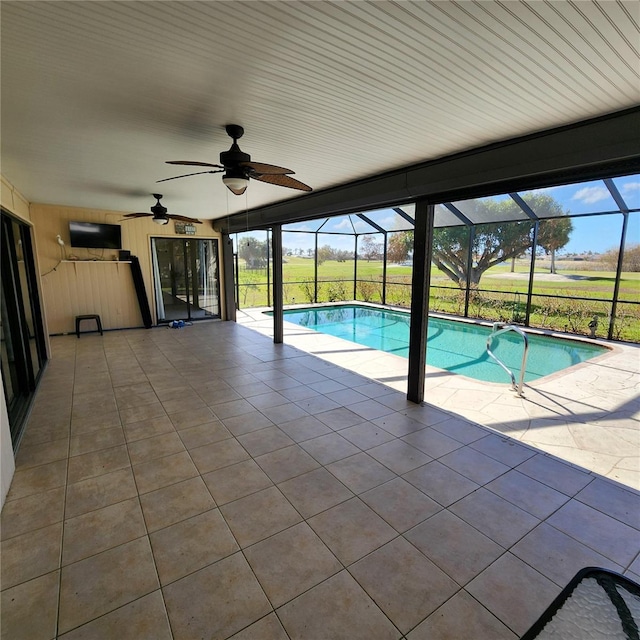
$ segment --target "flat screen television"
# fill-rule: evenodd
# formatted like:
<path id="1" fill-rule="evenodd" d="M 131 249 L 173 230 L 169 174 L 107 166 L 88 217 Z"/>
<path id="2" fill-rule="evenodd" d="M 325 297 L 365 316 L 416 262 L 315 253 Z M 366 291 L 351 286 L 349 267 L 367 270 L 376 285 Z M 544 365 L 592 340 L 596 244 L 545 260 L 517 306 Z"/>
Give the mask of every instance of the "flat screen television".
<path id="1" fill-rule="evenodd" d="M 84 222 L 69 221 L 70 243 L 72 247 L 83 248 L 108 249 L 121 249 L 121 229 L 120 225 Z"/>

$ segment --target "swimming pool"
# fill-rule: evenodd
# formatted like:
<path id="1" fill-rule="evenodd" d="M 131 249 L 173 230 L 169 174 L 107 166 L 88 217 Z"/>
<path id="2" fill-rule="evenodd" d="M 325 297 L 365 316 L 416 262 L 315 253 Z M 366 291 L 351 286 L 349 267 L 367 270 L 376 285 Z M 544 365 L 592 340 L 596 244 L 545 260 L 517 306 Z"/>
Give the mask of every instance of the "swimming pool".
<path id="1" fill-rule="evenodd" d="M 365 346 L 408 358 L 409 346 L 409 313 L 405 312 L 357 305 L 340 305 L 292 310 L 284 310 L 284 319 L 289 322 Z M 427 365 L 467 376 L 478 380 L 509 383 L 509 378 L 502 368 L 489 357 L 486 351 L 486 343 L 492 329 L 486 326 L 446 319 L 430 317 L 428 325 L 427 350 Z M 607 352 L 606 347 L 574 340 L 551 337 L 528 333 L 529 349 L 524 381 L 531 381 L 585 361 Z M 496 356 L 519 378 L 523 351 L 523 339 L 514 332 L 500 335 L 491 348 Z"/>

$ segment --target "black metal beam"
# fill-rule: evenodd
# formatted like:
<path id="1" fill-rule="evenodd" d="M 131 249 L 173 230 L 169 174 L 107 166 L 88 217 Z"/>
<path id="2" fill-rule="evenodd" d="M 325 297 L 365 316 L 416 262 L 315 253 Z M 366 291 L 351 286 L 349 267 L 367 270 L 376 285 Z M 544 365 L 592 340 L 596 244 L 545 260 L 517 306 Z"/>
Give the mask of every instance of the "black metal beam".
<path id="1" fill-rule="evenodd" d="M 613 338 L 619 293 L 620 283 L 623 268 L 624 252 L 626 243 L 626 239 L 629 217 L 629 212 L 623 212 L 623 223 L 620 242 L 614 289 L 611 308 L 610 321 L 607 335 L 609 340 Z"/>
<path id="2" fill-rule="evenodd" d="M 386 233 L 386 230 L 384 229 L 379 225 L 370 219 L 369 217 L 362 213 L 359 213 L 355 215 L 360 218 L 379 232 L 382 233 Z"/>
<path id="3" fill-rule="evenodd" d="M 386 295 L 387 273 L 388 245 L 388 235 L 386 231 L 384 233 L 383 256 L 383 275 L 382 286 L 381 301 L 384 306 L 386 303 Z"/>
<path id="4" fill-rule="evenodd" d="M 318 232 L 315 232 L 314 263 L 314 303 L 318 303 Z"/>
<path id="5" fill-rule="evenodd" d="M 393 207 L 393 211 L 396 213 L 406 221 L 410 223 L 413 226 L 415 226 L 415 222 L 413 218 L 406 213 L 401 207 Z"/>
<path id="6" fill-rule="evenodd" d="M 266 266 L 267 288 L 267 306 L 269 306 L 271 298 L 271 288 L 270 265 L 270 261 L 271 251 L 269 237 L 269 233 L 267 230 L 266 237 L 266 244 L 267 262 Z"/>
<path id="7" fill-rule="evenodd" d="M 354 233 L 354 269 L 353 292 L 353 299 L 357 301 L 357 276 L 358 254 L 358 235 Z"/>
<path id="8" fill-rule="evenodd" d="M 224 295 L 225 307 L 224 320 L 231 321 L 236 321 L 236 302 L 234 296 L 235 288 L 234 284 L 235 280 L 234 275 L 234 262 L 233 241 L 228 234 L 223 234 L 221 242 L 222 260 L 223 265 Z"/>
<path id="9" fill-rule="evenodd" d="M 447 208 L 452 214 L 466 225 L 469 226 L 474 226 L 474 223 L 461 212 L 456 206 L 451 203 L 443 203 L 443 206 Z"/>
<path id="10" fill-rule="evenodd" d="M 608 333 L 608 339 L 612 339 L 614 331 L 621 277 L 623 268 L 624 252 L 625 248 L 629 217 L 629 208 L 612 179 L 605 179 L 604 183 L 622 212 L 624 217 L 623 222 L 616 273 Z"/>
<path id="11" fill-rule="evenodd" d="M 476 226 L 472 224 L 469 228 L 469 243 L 467 255 L 466 285 L 465 296 L 464 317 L 468 317 L 470 300 L 471 278 L 471 274 L 473 266 L 473 251 L 475 240 L 476 230 Z"/>
<path id="12" fill-rule="evenodd" d="M 274 332 L 274 343 L 279 344 L 283 343 L 283 270 L 282 233 L 282 229 L 280 225 L 275 225 L 272 229 L 272 248 L 273 270 L 273 310 Z"/>
<path id="13" fill-rule="evenodd" d="M 409 353 L 407 397 L 410 402 L 421 403 L 424 399 L 425 370 L 426 360 L 429 302 L 430 270 L 432 251 L 435 207 L 424 200 L 420 200 L 416 204 L 413 263 Z"/>
<path id="14" fill-rule="evenodd" d="M 630 211 L 629 207 L 617 188 L 611 177 L 604 180 L 605 185 L 611 194 L 614 200 L 618 206 L 621 211 L 626 213 Z"/>
<path id="15" fill-rule="evenodd" d="M 539 220 L 539 218 L 529 205 L 523 199 L 518 193 L 513 192 L 513 193 L 508 194 L 524 212 L 530 219 L 535 221 Z"/>
<path id="16" fill-rule="evenodd" d="M 536 220 L 534 224 L 531 248 L 531 255 L 529 277 L 525 317 L 525 326 L 530 326 L 531 305 L 532 303 L 534 280 L 536 258 L 540 220 Z"/>

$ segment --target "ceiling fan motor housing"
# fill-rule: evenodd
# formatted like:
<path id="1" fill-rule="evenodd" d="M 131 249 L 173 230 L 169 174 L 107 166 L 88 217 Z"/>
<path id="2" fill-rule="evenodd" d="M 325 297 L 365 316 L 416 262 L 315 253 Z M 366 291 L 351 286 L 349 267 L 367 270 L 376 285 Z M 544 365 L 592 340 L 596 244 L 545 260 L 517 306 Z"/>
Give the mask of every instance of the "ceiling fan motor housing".
<path id="1" fill-rule="evenodd" d="M 240 164 L 241 163 L 251 162 L 251 157 L 249 154 L 242 152 L 236 142 L 234 142 L 229 150 L 220 153 L 220 163 L 224 166 L 227 171 L 237 169 L 241 169 Z"/>
<path id="2" fill-rule="evenodd" d="M 154 218 L 166 218 L 167 211 L 169 210 L 160 203 L 160 199 L 163 197 L 162 194 L 155 194 L 154 192 L 153 196 L 157 201 L 155 205 L 150 208 L 150 211 L 154 214 Z"/>
<path id="3" fill-rule="evenodd" d="M 251 162 L 251 156 L 240 149 L 237 142 L 244 134 L 243 126 L 228 123 L 225 127 L 226 132 L 233 140 L 231 147 L 226 151 L 219 153 L 220 164 L 212 164 L 207 162 L 175 161 L 166 161 L 170 164 L 188 165 L 213 168 L 217 170 L 205 170 L 164 179 L 157 182 L 208 173 L 224 173 L 222 180 L 226 187 L 236 195 L 243 195 L 251 179 L 286 187 L 310 192 L 312 188 L 291 177 L 294 172 L 285 168 L 264 163 Z M 158 200 L 157 207 L 161 206 Z"/>

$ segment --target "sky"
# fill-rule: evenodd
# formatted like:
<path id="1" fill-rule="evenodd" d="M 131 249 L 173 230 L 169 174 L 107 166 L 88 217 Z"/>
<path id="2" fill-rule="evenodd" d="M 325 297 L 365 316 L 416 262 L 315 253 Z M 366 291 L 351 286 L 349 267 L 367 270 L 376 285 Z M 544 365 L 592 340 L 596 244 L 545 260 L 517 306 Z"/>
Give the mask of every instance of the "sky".
<path id="1" fill-rule="evenodd" d="M 601 253 L 613 248 L 618 249 L 623 218 L 621 214 L 614 215 L 579 217 L 573 217 L 573 230 L 568 244 L 563 248 L 562 253 L 583 253 L 589 251 Z M 578 214 L 605 212 L 619 209 L 602 180 L 537 190 L 553 196 L 567 213 Z M 640 174 L 612 179 L 630 209 L 640 209 Z M 627 246 L 633 244 L 640 244 L 640 212 L 630 214 L 626 242 Z"/>
<path id="2" fill-rule="evenodd" d="M 559 255 L 570 253 L 581 254 L 590 251 L 594 253 L 602 253 L 612 249 L 618 249 L 623 219 L 622 213 L 596 216 L 586 214 L 610 212 L 619 210 L 603 180 L 598 180 L 542 189 L 529 192 L 534 194 L 543 193 L 550 195 L 559 202 L 566 213 L 572 215 L 573 229 L 568 244 L 560 251 Z M 640 209 L 640 175 L 632 175 L 613 179 L 615 185 L 630 209 Z M 283 228 L 283 246 L 288 249 L 298 247 L 306 250 L 314 247 L 314 238 L 312 234 L 300 233 L 288 233 L 286 224 Z M 384 228 L 400 223 L 409 228 L 390 208 L 364 213 Z M 319 246 L 326 244 L 338 249 L 354 250 L 353 238 L 348 236 L 326 235 L 320 234 L 318 241 Z M 630 213 L 627 232 L 626 245 L 640 244 L 640 211 Z M 353 234 L 354 230 L 352 224 L 345 215 L 330 220 L 321 227 L 320 231 L 342 231 Z M 314 231 L 318 230 L 323 221 L 311 221 L 290 226 L 291 229 Z M 365 224 L 356 222 L 355 231 L 360 233 L 368 229 Z M 413 204 L 402 207 L 413 215 Z M 248 235 L 261 236 L 266 232 L 250 232 Z M 525 201 L 528 194 L 521 193 Z"/>

